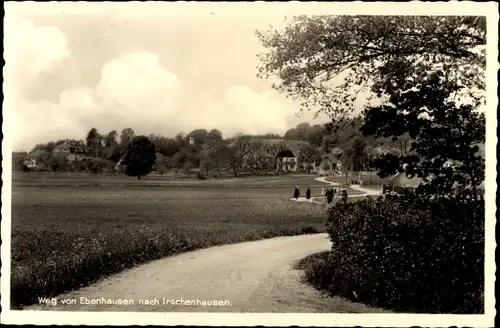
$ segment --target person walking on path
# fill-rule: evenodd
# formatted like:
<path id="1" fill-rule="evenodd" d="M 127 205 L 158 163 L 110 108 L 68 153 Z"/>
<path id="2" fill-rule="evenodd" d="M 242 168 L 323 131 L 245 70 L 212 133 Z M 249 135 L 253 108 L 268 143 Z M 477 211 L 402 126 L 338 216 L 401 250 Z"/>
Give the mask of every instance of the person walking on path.
<path id="1" fill-rule="evenodd" d="M 297 185 L 294 192 L 294 196 L 293 196 L 297 201 L 300 195 L 300 192 L 298 188 L 298 187 Z"/>
<path id="2" fill-rule="evenodd" d="M 306 192 L 306 199 L 308 199 L 308 201 L 311 197 L 311 191 L 309 187 Z"/>
<path id="3" fill-rule="evenodd" d="M 348 198 L 348 194 L 346 189 L 345 188 L 342 192 L 342 200 L 345 204 L 347 202 Z"/>
<path id="4" fill-rule="evenodd" d="M 334 194 L 332 188 L 331 188 L 326 192 L 326 196 L 328 205 L 330 205 L 332 203 Z"/>

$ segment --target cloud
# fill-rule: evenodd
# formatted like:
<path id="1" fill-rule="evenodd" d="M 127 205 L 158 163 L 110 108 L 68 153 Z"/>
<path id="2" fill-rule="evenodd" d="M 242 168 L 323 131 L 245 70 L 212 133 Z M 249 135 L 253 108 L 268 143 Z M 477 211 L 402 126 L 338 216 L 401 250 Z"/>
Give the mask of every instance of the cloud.
<path id="1" fill-rule="evenodd" d="M 276 99 L 273 94 L 269 91 L 258 93 L 245 86 L 235 86 L 229 88 L 225 91 L 223 100 L 219 103 L 214 103 L 209 105 L 208 110 L 204 119 L 227 133 L 232 134 L 238 132 L 254 134 L 270 132 L 278 132 L 282 133 L 287 130 L 289 117 L 293 115 L 295 111 L 283 102 Z"/>
<path id="2" fill-rule="evenodd" d="M 15 135 L 15 146 L 23 148 L 30 148 L 36 143 L 65 138 L 74 138 L 83 139 L 87 131 L 92 127 L 105 131 L 127 127 L 142 127 L 143 133 L 153 133 L 146 131 L 149 125 L 153 125 L 159 121 L 165 121 L 177 110 L 175 106 L 179 85 L 179 79 L 172 73 L 161 67 L 155 54 L 146 52 L 138 52 L 123 55 L 109 62 L 102 68 L 100 81 L 93 87 L 82 87 L 66 90 L 62 92 L 57 103 L 45 101 L 40 102 L 18 101 L 16 107 L 20 109 L 16 114 L 16 124 L 22 132 Z"/>
<path id="3" fill-rule="evenodd" d="M 279 98 L 274 92 L 268 91 L 259 93 L 244 85 L 233 86 L 226 89 L 218 100 L 211 91 L 183 89 L 180 79 L 176 75 L 160 65 L 157 54 L 144 51 L 122 55 L 109 62 L 102 68 L 99 82 L 93 87 L 83 87 L 62 91 L 58 103 L 21 101 L 18 105 L 21 110 L 16 124 L 23 132 L 16 135 L 15 145 L 29 150 L 36 143 L 65 138 L 73 138 L 82 139 L 91 127 L 96 127 L 102 134 L 114 129 L 118 130 L 131 126 L 137 133 L 148 134 L 153 133 L 173 135 L 179 132 L 187 132 L 195 128 L 220 129 L 227 137 L 239 132 L 246 133 L 284 133 L 290 125 L 290 120 L 296 111 L 293 105 Z"/>
<path id="4" fill-rule="evenodd" d="M 115 105 L 125 115 L 131 115 L 135 116 L 140 115 L 139 119 L 144 119 L 144 115 L 145 111 L 154 118 L 159 118 L 156 116 L 167 116 L 176 111 L 176 108 L 171 104 L 175 102 L 180 84 L 178 77 L 160 65 L 156 54 L 148 52 L 138 52 L 124 55 L 110 62 L 102 69 L 100 81 L 97 86 L 97 92 L 103 101 L 111 105 Z"/>
<path id="5" fill-rule="evenodd" d="M 54 67 L 54 65 L 70 57 L 70 52 L 67 46 L 67 41 L 65 36 L 57 27 L 39 27 L 28 21 L 24 20 L 15 14 L 12 15 L 6 15 L 4 25 L 4 57 L 6 62 L 5 71 L 5 77 L 11 86 L 19 89 L 32 82 L 39 74 L 47 71 Z"/>
<path id="6" fill-rule="evenodd" d="M 99 63 L 92 79 L 83 79 L 77 75 L 83 75 L 89 61 L 88 56 L 81 58 L 81 42 L 68 42 L 67 36 L 56 26 L 41 27 L 9 13 L 6 19 L 5 38 L 6 58 L 7 62 L 4 89 L 5 96 L 4 107 L 11 110 L 14 115 L 11 133 L 14 143 L 14 150 L 30 150 L 35 144 L 67 138 L 83 139 L 90 128 L 95 127 L 102 133 L 130 127 L 140 134 L 160 134 L 169 136 L 199 128 L 218 128 L 227 137 L 239 132 L 255 134 L 260 133 L 282 133 L 303 120 L 313 121 L 311 117 L 295 118 L 298 109 L 297 104 L 272 90 L 264 91 L 265 86 L 250 72 L 255 63 L 253 56 L 242 57 L 232 51 L 234 47 L 216 47 L 219 51 L 201 56 L 199 42 L 195 42 L 179 56 L 167 56 L 168 49 L 159 49 L 138 43 L 137 36 L 128 35 L 126 42 L 120 42 L 114 37 L 113 51 L 105 51 L 101 44 L 95 47 L 92 60 Z M 51 78 L 74 86 L 58 92 L 58 97 L 45 96 L 40 100 L 30 100 L 28 89 L 37 83 L 40 96 L 51 86 Z M 253 52 L 253 45 L 247 45 L 246 54 Z M 73 36 L 71 40 L 81 41 L 79 36 Z M 173 39 L 161 44 L 170 44 L 177 41 Z M 66 30 L 69 37 L 72 30 Z M 128 45 L 121 48 L 122 43 Z M 223 45 L 225 40 L 219 40 Z"/>
<path id="7" fill-rule="evenodd" d="M 57 135 L 64 132 L 64 128 L 60 126 L 64 121 L 53 122 L 49 120 L 52 114 L 57 113 L 56 107 L 50 102 L 31 103 L 24 100 L 22 96 L 24 90 L 32 84 L 39 75 L 50 70 L 56 65 L 70 57 L 70 52 L 67 47 L 67 41 L 63 33 L 55 27 L 39 27 L 30 22 L 23 19 L 14 13 L 5 16 L 4 27 L 4 57 L 6 63 L 4 69 L 4 83 L 3 87 L 4 97 L 3 109 L 11 115 L 13 124 L 4 125 L 4 129 L 9 129 L 15 142 L 14 146 L 27 140 L 31 142 L 41 135 L 45 140 L 53 133 Z"/>

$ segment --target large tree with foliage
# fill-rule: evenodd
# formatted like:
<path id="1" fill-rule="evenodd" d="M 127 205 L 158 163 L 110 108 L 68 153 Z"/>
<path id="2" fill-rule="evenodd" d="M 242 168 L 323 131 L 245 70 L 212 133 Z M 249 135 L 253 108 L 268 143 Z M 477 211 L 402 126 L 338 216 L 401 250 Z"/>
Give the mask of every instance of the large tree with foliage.
<path id="1" fill-rule="evenodd" d="M 102 145 L 103 137 L 98 131 L 96 128 L 91 128 L 88 133 L 86 137 L 86 145 L 92 152 L 93 156 L 98 157 L 101 155 L 102 151 Z"/>
<path id="2" fill-rule="evenodd" d="M 130 176 L 137 176 L 139 180 L 141 176 L 144 176 L 150 173 L 156 160 L 156 154 L 154 144 L 145 136 L 137 136 L 129 143 L 125 149 L 121 162 L 125 169 L 124 173 Z"/>
<path id="3" fill-rule="evenodd" d="M 359 113 L 355 103 L 360 92 L 367 92 L 377 101 L 368 104 L 362 129 L 364 134 L 398 138 L 406 133 L 412 138 L 410 154 L 398 156 L 392 154 L 375 164 L 383 176 L 400 171 L 426 178 L 434 190 L 449 190 L 452 184 L 470 184 L 473 189 L 481 182 L 484 172 L 484 159 L 475 157 L 476 144 L 484 142 L 484 116 L 476 111 L 484 102 L 485 45 L 486 41 L 485 19 L 481 17 L 442 16 L 301 16 L 294 18 L 283 31 L 258 32 L 258 36 L 268 51 L 261 56 L 262 65 L 259 69 L 260 77 L 277 76 L 280 82 L 273 86 L 279 91 L 286 93 L 301 103 L 303 109 L 327 113 L 336 122 L 341 122 Z M 444 166 L 444 162 L 454 162 L 455 168 Z"/>

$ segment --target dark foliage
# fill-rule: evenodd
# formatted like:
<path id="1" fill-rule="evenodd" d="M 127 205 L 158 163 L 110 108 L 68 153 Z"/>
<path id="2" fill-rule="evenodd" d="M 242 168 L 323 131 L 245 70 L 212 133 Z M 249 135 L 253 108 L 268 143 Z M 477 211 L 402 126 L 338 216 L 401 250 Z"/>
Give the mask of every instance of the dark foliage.
<path id="1" fill-rule="evenodd" d="M 357 202 L 337 203 L 329 212 L 327 230 L 333 243 L 331 252 L 306 271 L 308 278 L 317 288 L 326 289 L 329 293 L 342 296 L 371 305 L 400 311 L 426 313 L 483 313 L 484 263 L 484 201 L 473 201 L 459 198 L 447 199 L 423 200 L 417 196 L 409 193 L 404 196 L 362 200 Z"/>
<path id="2" fill-rule="evenodd" d="M 136 176 L 139 178 L 146 175 L 150 173 L 153 168 L 154 163 L 156 158 L 155 146 L 147 137 L 143 136 L 137 136 L 129 143 L 125 149 L 123 157 L 123 164 L 125 167 L 125 174 L 132 176 Z"/>

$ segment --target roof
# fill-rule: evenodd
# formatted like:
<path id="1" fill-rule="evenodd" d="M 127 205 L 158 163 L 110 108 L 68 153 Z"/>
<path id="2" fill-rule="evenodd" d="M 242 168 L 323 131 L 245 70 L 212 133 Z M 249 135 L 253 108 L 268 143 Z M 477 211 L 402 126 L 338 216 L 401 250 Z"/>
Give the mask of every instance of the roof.
<path id="1" fill-rule="evenodd" d="M 66 148 L 74 148 L 77 150 L 76 153 L 80 153 L 84 154 L 90 152 L 90 149 L 80 141 L 70 140 L 65 140 L 64 142 L 54 147 L 54 151 L 55 149 Z"/>
<path id="2" fill-rule="evenodd" d="M 54 148 L 69 147 L 84 147 L 86 146 L 82 143 L 84 142 L 73 140 L 65 140 L 65 141 L 61 143 L 54 147 Z"/>
<path id="3" fill-rule="evenodd" d="M 284 146 L 284 148 L 289 150 L 293 153 L 293 157 L 298 157 L 300 152 L 300 146 L 310 146 L 309 142 L 300 140 L 277 139 L 253 139 L 257 142 L 261 142 L 264 146 L 264 148 L 282 145 Z M 267 153 L 268 152 L 263 152 L 262 156 L 274 156 Z M 229 146 L 235 146 L 235 141 L 234 140 Z M 287 157 L 289 156 L 284 156 Z"/>
<path id="4" fill-rule="evenodd" d="M 32 157 L 30 158 L 37 157 L 38 157 L 46 153 L 48 153 L 44 150 L 38 149 L 33 151 L 28 154 L 27 153 L 27 157 Z"/>
<path id="5" fill-rule="evenodd" d="M 297 157 L 299 156 L 300 152 L 302 146 L 310 146 L 309 142 L 305 141 L 297 140 L 283 140 L 284 145 L 292 152 L 293 152 L 294 156 Z"/>
<path id="6" fill-rule="evenodd" d="M 294 153 L 294 152 L 288 149 L 283 149 L 285 150 L 281 150 L 277 155 L 279 157 L 297 157 Z"/>

